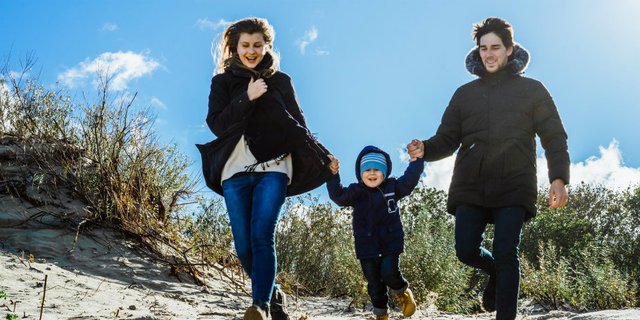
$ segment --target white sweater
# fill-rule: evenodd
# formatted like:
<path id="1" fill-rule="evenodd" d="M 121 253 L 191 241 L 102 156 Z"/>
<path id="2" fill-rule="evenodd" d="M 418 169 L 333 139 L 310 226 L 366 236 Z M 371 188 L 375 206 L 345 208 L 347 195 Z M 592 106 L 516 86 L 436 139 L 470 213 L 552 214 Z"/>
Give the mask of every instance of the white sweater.
<path id="1" fill-rule="evenodd" d="M 245 140 L 244 135 L 242 135 L 230 156 L 228 158 L 222 171 L 221 179 L 221 183 L 230 178 L 237 173 L 242 172 L 281 172 L 286 174 L 289 179 L 288 184 L 291 183 L 293 171 L 291 155 L 287 154 L 272 160 L 267 161 L 259 164 L 251 152 Z"/>

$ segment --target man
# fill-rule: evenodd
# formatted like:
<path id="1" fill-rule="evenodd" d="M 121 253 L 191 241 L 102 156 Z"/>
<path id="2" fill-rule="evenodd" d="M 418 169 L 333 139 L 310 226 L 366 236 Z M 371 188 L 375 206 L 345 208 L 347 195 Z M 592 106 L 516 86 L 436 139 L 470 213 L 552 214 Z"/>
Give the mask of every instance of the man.
<path id="1" fill-rule="evenodd" d="M 543 84 L 536 80 L 521 76 L 529 61 L 529 53 L 513 41 L 513 29 L 507 21 L 499 18 L 489 18 L 474 26 L 473 37 L 477 45 L 466 57 L 466 68 L 479 78 L 458 88 L 445 111 L 440 125 L 435 135 L 426 141 L 415 140 L 407 146 L 412 159 L 423 150 L 425 161 L 434 161 L 450 156 L 459 147 L 448 197 L 447 210 L 456 216 L 455 229 L 456 254 L 461 262 L 484 271 L 490 276 L 483 294 L 483 307 L 489 311 L 497 310 L 496 319 L 512 319 L 516 318 L 520 273 L 518 250 L 523 223 L 536 215 L 537 182 L 536 177 L 536 149 L 535 134 L 539 136 L 547 159 L 550 185 L 549 194 L 551 208 L 560 208 L 568 202 L 568 196 L 565 185 L 569 183 L 569 155 L 567 149 L 567 137 L 554 102 Z M 482 247 L 484 231 L 488 223 L 496 224 L 492 253 Z"/>

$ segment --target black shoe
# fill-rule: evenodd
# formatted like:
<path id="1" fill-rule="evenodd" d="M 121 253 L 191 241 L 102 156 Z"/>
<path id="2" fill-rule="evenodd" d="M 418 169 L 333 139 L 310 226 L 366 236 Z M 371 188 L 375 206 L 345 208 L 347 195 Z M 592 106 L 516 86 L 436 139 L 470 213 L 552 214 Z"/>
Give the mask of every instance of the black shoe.
<path id="1" fill-rule="evenodd" d="M 484 309 L 488 312 L 492 312 L 496 310 L 496 275 L 490 275 L 488 282 L 484 290 L 482 300 L 482 304 Z"/>
<path id="2" fill-rule="evenodd" d="M 290 318 L 286 311 L 286 296 L 284 292 L 278 286 L 274 287 L 274 288 L 270 303 L 270 315 L 273 320 L 289 320 Z"/>

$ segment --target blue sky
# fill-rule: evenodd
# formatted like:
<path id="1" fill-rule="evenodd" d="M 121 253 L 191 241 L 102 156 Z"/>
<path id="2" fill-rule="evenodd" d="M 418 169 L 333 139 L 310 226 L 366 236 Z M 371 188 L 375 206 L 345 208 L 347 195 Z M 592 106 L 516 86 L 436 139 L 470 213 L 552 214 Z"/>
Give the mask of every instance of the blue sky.
<path id="1" fill-rule="evenodd" d="M 640 151 L 637 132 L 640 115 L 640 43 L 637 39 L 640 28 L 640 2 L 631 0 L 495 1 L 358 0 L 292 1 L 123 1 L 42 1 L 0 1 L 0 58 L 11 54 L 12 70 L 19 70 L 18 60 L 30 52 L 39 60 L 29 76 L 38 76 L 48 87 L 64 89 L 73 96 L 94 95 L 94 70 L 97 65 L 108 66 L 115 76 L 114 89 L 124 92 L 138 92 L 138 106 L 152 106 L 158 117 L 155 127 L 163 141 L 175 141 L 182 151 L 196 161 L 194 170 L 199 171 L 199 156 L 194 145 L 215 138 L 204 123 L 210 82 L 214 66 L 210 48 L 227 23 L 248 16 L 265 17 L 274 25 L 276 32 L 275 46 L 282 58 L 281 69 L 292 77 L 310 128 L 341 161 L 344 181 L 353 181 L 354 159 L 363 146 L 373 143 L 391 153 L 394 159 L 394 174 L 400 175 L 406 166 L 402 162 L 401 147 L 413 138 L 427 139 L 435 132 L 445 107 L 457 87 L 474 79 L 464 68 L 464 57 L 474 44 L 470 37 L 472 24 L 490 16 L 504 17 L 514 25 L 516 40 L 531 52 L 532 60 L 525 75 L 542 80 L 554 97 L 569 135 L 569 147 L 574 169 L 574 181 L 602 182 L 617 186 L 640 182 Z M 454 157 L 429 166 L 425 183 L 445 189 Z M 544 176 L 544 160 L 540 159 L 540 175 Z M 314 193 L 324 194 L 324 187 Z"/>

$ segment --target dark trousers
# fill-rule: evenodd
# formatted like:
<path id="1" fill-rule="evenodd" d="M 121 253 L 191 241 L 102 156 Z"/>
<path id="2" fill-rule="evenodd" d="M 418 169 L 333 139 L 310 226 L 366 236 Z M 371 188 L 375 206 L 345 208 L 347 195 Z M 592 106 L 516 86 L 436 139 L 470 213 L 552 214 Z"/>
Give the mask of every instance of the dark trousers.
<path id="1" fill-rule="evenodd" d="M 394 294 L 402 293 L 408 286 L 408 282 L 404 278 L 399 268 L 399 255 L 387 255 L 382 257 L 367 259 L 361 259 L 360 261 L 363 272 L 368 284 L 367 285 L 368 293 L 374 307 L 373 313 L 379 315 L 387 313 L 388 301 L 387 287 L 389 287 Z"/>
<path id="2" fill-rule="evenodd" d="M 456 208 L 455 231 L 455 242 L 457 258 L 463 263 L 482 270 L 491 275 L 496 276 L 496 320 L 515 319 L 517 312 L 517 303 L 520 279 L 520 263 L 518 253 L 522 227 L 524 222 L 525 212 L 524 208 L 520 207 L 487 208 L 467 205 L 463 205 Z M 489 252 L 482 245 L 485 228 L 491 220 L 495 225 L 493 248 L 493 252 Z"/>

